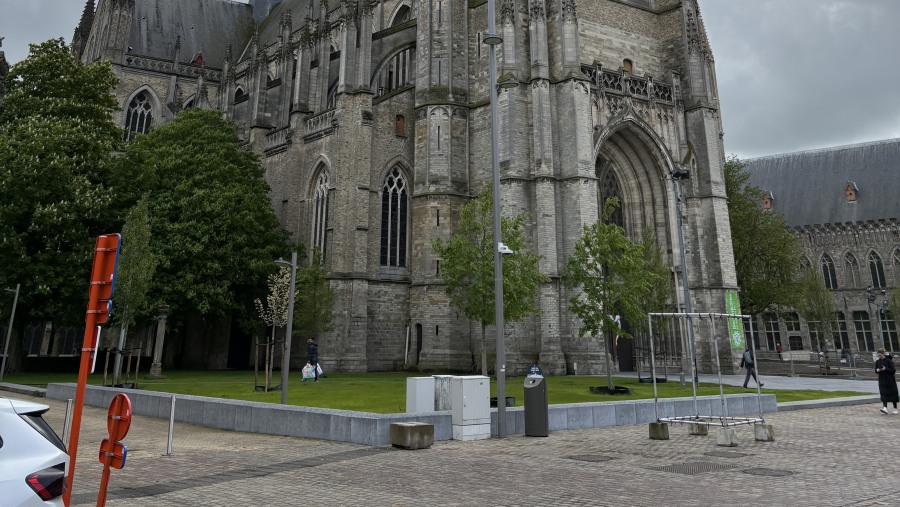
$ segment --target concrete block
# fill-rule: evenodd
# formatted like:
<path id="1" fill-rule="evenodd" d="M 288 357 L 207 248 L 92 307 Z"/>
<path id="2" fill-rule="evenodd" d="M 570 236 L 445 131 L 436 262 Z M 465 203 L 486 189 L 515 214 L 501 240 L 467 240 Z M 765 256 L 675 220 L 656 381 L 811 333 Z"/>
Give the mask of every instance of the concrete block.
<path id="1" fill-rule="evenodd" d="M 434 425 L 420 422 L 396 422 L 390 424 L 390 442 L 394 447 L 398 447 L 406 449 L 423 449 L 431 447 L 434 442 Z"/>
<path id="2" fill-rule="evenodd" d="M 736 432 L 734 428 L 722 427 L 717 429 L 716 442 L 718 446 L 733 447 L 738 447 L 738 442 Z"/>
<path id="3" fill-rule="evenodd" d="M 698 415 L 695 413 L 693 399 L 677 399 L 673 401 L 674 405 L 674 416 L 681 417 L 691 416 Z"/>
<path id="4" fill-rule="evenodd" d="M 649 438 L 655 440 L 669 440 L 669 427 L 668 423 L 651 422 L 649 425 Z"/>
<path id="5" fill-rule="evenodd" d="M 550 431 L 559 431 L 568 429 L 567 411 L 559 406 L 550 405 L 549 408 L 548 423 Z"/>
<path id="6" fill-rule="evenodd" d="M 754 424 L 754 429 L 755 441 L 771 442 L 775 440 L 773 426 L 769 424 Z"/>
<path id="7" fill-rule="evenodd" d="M 616 426 L 616 411 L 614 405 L 604 404 L 597 404 L 592 406 L 593 419 L 595 428 Z"/>
<path id="8" fill-rule="evenodd" d="M 656 422 L 657 418 L 656 414 L 657 410 L 653 400 L 639 400 L 634 403 L 636 423 L 643 423 Z"/>
<path id="9" fill-rule="evenodd" d="M 616 425 L 632 425 L 637 423 L 635 405 L 633 402 L 620 402 L 615 404 L 616 418 Z"/>
<path id="10" fill-rule="evenodd" d="M 593 428 L 593 416 L 591 407 L 582 405 L 569 405 L 565 408 L 566 412 L 567 429 L 588 429 Z"/>
<path id="11" fill-rule="evenodd" d="M 709 428 L 707 425 L 689 424 L 689 434 L 692 435 L 704 436 L 708 435 Z"/>

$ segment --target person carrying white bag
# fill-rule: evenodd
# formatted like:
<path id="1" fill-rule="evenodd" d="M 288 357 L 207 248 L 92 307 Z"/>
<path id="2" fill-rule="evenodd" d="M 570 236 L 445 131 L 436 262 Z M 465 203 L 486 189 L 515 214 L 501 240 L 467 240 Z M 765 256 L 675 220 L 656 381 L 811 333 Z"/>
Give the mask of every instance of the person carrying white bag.
<path id="1" fill-rule="evenodd" d="M 308 350 L 308 361 L 307 366 L 303 368 L 302 372 L 303 376 L 301 382 L 305 382 L 309 378 L 313 378 L 315 383 L 318 383 L 319 372 L 321 371 L 318 365 L 318 357 L 317 344 L 314 339 L 311 338 L 307 340 Z M 312 375 L 308 375 L 307 368 L 311 370 Z"/>

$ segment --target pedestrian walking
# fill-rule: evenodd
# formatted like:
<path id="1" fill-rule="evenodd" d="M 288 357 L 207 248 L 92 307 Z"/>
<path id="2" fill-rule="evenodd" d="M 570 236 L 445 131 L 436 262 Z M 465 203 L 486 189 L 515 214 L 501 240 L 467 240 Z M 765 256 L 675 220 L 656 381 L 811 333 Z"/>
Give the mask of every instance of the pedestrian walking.
<path id="1" fill-rule="evenodd" d="M 776 343 L 776 351 L 778 355 L 779 360 L 783 360 L 783 355 L 782 357 L 783 350 L 782 346 L 779 341 L 779 343 Z"/>
<path id="2" fill-rule="evenodd" d="M 755 367 L 755 358 L 751 347 L 748 346 L 742 356 L 740 367 L 742 369 L 746 368 L 746 376 L 743 385 L 744 388 L 748 388 L 748 385 L 751 375 L 760 387 L 765 386 L 758 379 Z"/>
<path id="3" fill-rule="evenodd" d="M 315 383 L 318 383 L 318 357 L 317 342 L 311 338 L 307 340 L 308 364 L 312 366 L 314 374 L 313 378 Z M 306 379 L 302 379 L 301 382 L 305 382 Z"/>
<path id="4" fill-rule="evenodd" d="M 887 403 L 891 402 L 893 406 L 893 414 L 898 414 L 898 401 L 900 401 L 900 395 L 898 395 L 898 388 L 895 375 L 896 371 L 892 360 L 892 356 L 887 354 L 884 348 L 880 348 L 877 352 L 878 358 L 875 364 L 875 370 L 878 374 L 878 382 L 880 394 L 880 398 L 883 405 L 880 411 L 886 414 L 888 413 Z"/>

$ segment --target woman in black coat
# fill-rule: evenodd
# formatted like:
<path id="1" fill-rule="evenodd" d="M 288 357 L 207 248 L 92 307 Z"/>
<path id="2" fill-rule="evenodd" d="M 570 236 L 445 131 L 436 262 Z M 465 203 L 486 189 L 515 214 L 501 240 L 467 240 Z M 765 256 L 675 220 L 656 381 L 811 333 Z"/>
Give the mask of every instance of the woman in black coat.
<path id="1" fill-rule="evenodd" d="M 893 406 L 893 414 L 897 414 L 898 410 L 897 406 L 900 399 L 900 395 L 898 395 L 898 388 L 895 376 L 896 371 L 892 361 L 892 356 L 886 354 L 886 350 L 882 348 L 877 351 L 878 358 L 875 364 L 875 370 L 879 376 L 879 386 L 880 396 L 883 406 L 880 410 L 887 415 L 888 412 L 887 403 L 891 402 Z"/>

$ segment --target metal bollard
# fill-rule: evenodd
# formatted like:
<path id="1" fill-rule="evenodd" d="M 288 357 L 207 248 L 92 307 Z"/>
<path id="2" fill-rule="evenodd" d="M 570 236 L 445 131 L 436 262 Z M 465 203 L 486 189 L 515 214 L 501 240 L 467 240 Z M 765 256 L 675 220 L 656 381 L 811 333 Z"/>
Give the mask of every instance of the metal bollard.
<path id="1" fill-rule="evenodd" d="M 173 455 L 172 450 L 173 435 L 175 415 L 175 403 L 176 399 L 175 395 L 171 395 L 171 405 L 169 425 L 168 429 L 167 446 L 167 450 L 164 456 L 169 457 Z"/>
<path id="2" fill-rule="evenodd" d="M 69 437 L 71 426 L 71 422 L 73 406 L 73 399 L 67 399 L 63 427 L 63 431 L 62 442 L 69 442 Z"/>

